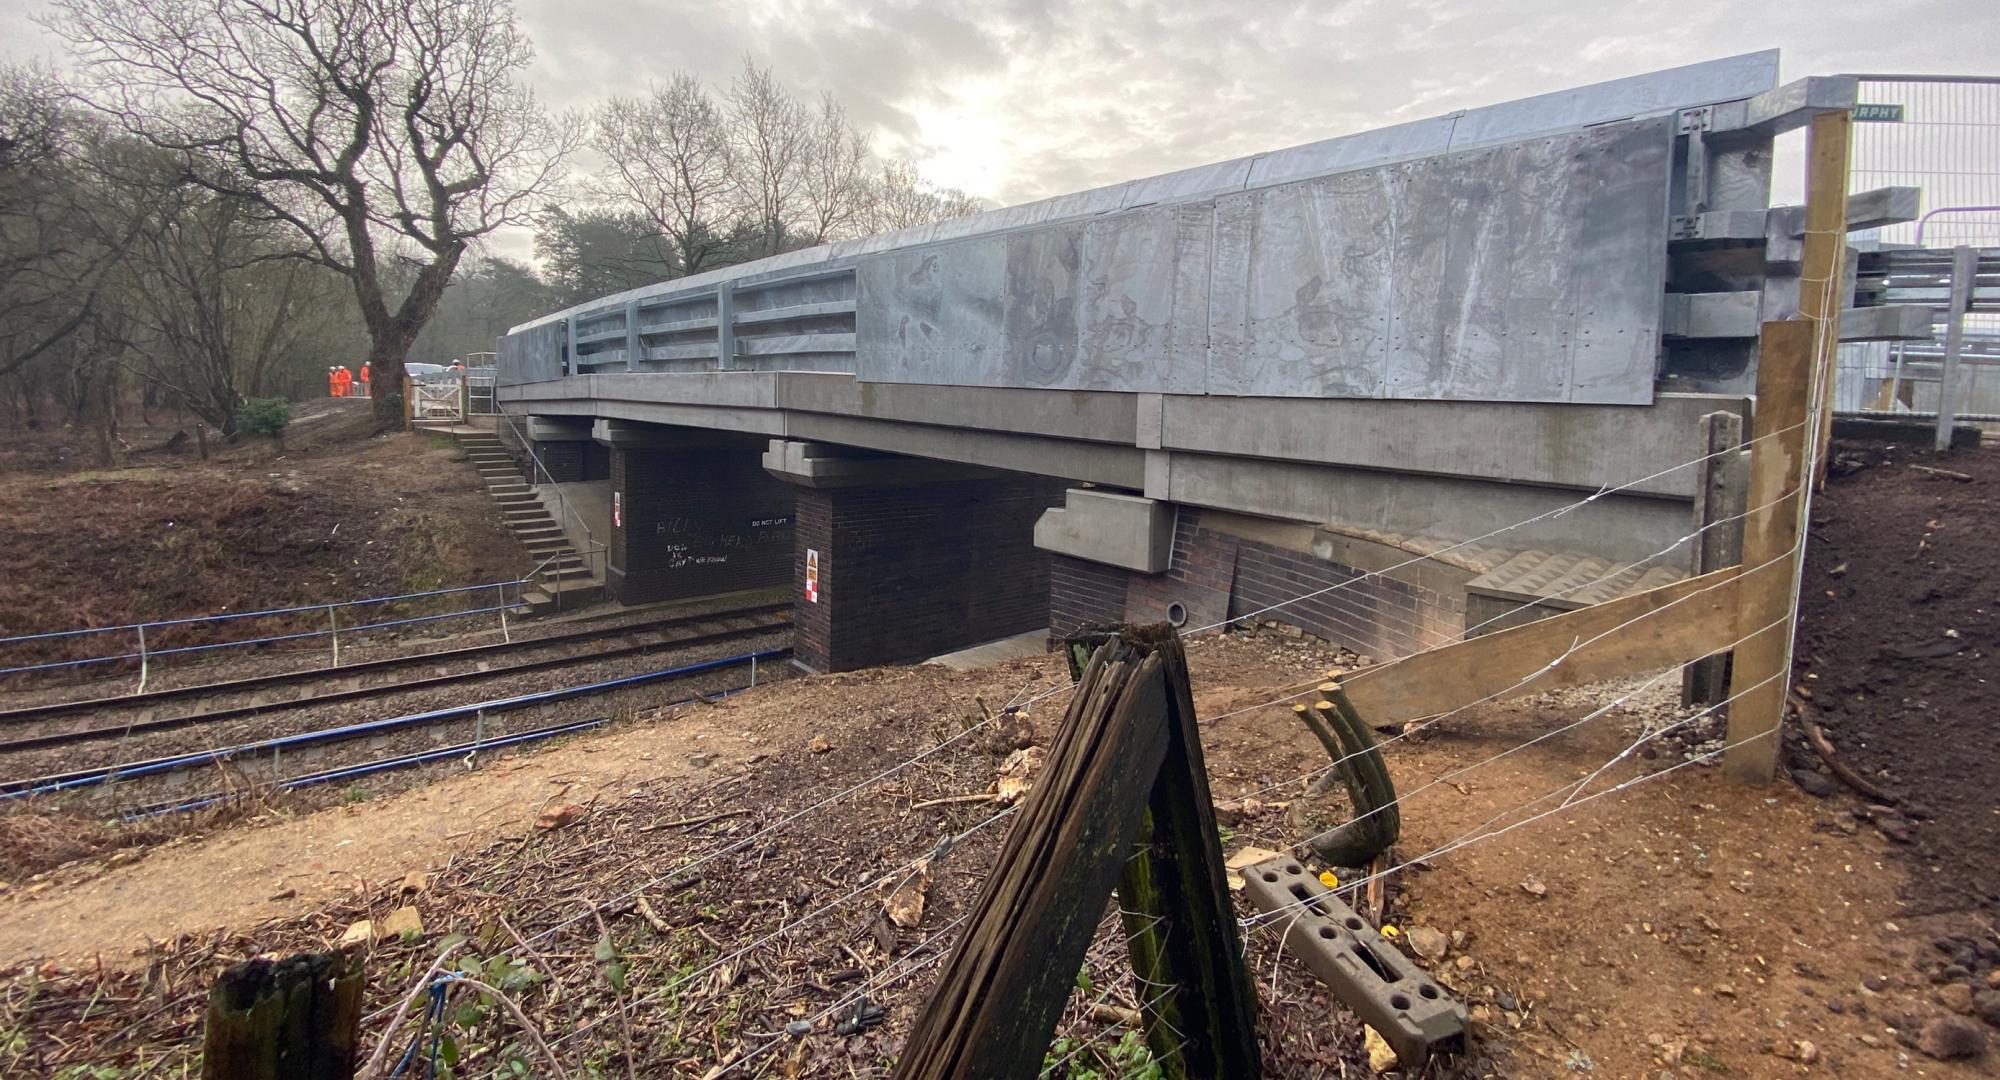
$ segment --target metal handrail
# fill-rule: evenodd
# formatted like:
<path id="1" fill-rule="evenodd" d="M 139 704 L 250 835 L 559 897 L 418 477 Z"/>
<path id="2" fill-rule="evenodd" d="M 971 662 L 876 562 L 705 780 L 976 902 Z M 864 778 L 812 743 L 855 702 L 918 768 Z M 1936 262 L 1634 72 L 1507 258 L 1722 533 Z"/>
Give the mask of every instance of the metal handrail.
<path id="1" fill-rule="evenodd" d="M 609 549 L 605 543 L 597 540 L 588 525 L 570 505 L 550 472 L 535 450 L 531 441 L 515 421 L 513 415 L 502 409 L 496 409 L 496 415 L 500 416 L 513 431 L 532 462 L 530 483 L 541 483 L 533 478 L 538 474 L 546 481 L 557 502 L 559 520 L 574 520 L 585 540 L 586 550 L 581 554 L 587 565 L 595 568 L 600 555 Z M 532 579 L 538 579 L 540 574 L 557 556 L 551 556 L 527 575 Z M 562 582 L 559 577 L 554 581 L 556 605 L 560 608 Z"/>

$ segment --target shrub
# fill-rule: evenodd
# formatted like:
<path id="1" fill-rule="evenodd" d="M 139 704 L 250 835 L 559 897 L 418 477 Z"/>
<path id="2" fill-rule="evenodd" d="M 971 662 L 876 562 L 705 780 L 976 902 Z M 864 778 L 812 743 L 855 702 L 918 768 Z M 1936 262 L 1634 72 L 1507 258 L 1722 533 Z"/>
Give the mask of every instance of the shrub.
<path id="1" fill-rule="evenodd" d="M 292 420 L 289 405 L 283 398 L 248 399 L 237 407 L 235 418 L 238 431 L 246 434 L 277 438 Z"/>

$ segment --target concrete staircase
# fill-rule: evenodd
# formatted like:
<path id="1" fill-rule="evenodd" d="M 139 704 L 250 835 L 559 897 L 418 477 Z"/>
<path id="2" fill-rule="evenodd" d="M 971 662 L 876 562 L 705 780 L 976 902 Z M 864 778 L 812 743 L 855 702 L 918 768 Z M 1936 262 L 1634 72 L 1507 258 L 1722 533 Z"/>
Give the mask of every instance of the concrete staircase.
<path id="1" fill-rule="evenodd" d="M 538 498 L 534 486 L 525 482 L 510 455 L 494 433 L 455 433 L 456 440 L 478 472 L 489 495 L 499 507 L 506 525 L 535 559 L 539 567 L 534 583 L 521 596 L 534 615 L 596 601 L 604 597 L 603 583 L 565 537 L 562 528 Z"/>

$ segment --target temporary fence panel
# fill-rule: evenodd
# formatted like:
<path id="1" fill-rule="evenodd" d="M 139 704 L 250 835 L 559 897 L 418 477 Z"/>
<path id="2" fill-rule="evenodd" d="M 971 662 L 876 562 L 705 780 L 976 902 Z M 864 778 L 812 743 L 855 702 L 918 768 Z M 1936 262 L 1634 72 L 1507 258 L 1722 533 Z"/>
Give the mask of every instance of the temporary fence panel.
<path id="1" fill-rule="evenodd" d="M 473 415 L 492 415 L 498 412 L 495 390 L 496 368 L 490 367 L 467 368 L 464 379 L 466 411 Z"/>
<path id="2" fill-rule="evenodd" d="M 1853 191 L 1890 186 L 1920 187 L 1922 214 L 1918 221 L 1881 227 L 1874 240 L 1927 247 L 2000 246 L 2000 77 L 1988 76 L 1859 75 L 1850 174 Z"/>
<path id="3" fill-rule="evenodd" d="M 1991 278 L 2000 271 L 2000 76 L 1859 75 L 1850 176 L 1853 190 L 1909 185 L 1921 190 L 1919 218 L 1858 235 L 1862 245 L 1860 289 L 1877 303 L 1923 303 L 1933 308 L 1933 343 L 1850 342 L 1841 347 L 1834 399 L 1835 410 L 1848 413 L 1893 413 L 1935 418 L 1943 405 L 1961 419 L 2000 418 L 2000 376 L 1988 370 L 2000 363 L 2000 291 Z M 1962 323 L 1963 345 L 1956 364 L 1945 356 L 1954 248 L 1979 249 L 1976 283 L 1985 283 L 1987 296 L 1975 284 Z M 1947 384 L 1945 369 L 1956 369 Z M 1890 250 L 1866 251 L 1873 244 Z"/>

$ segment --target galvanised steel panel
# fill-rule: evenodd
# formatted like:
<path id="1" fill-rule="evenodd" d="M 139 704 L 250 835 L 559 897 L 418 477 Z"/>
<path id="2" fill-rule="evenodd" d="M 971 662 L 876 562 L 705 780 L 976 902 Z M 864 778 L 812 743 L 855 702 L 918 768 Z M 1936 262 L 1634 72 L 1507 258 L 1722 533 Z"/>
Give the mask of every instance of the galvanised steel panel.
<path id="1" fill-rule="evenodd" d="M 1528 401 L 1651 402 L 1663 286 L 1672 119 L 1661 117 L 1326 176 L 1188 203 L 1150 207 L 861 259 L 857 284 L 857 374 L 865 381 L 1272 396 Z"/>
<path id="2" fill-rule="evenodd" d="M 857 371 L 863 381 L 1199 393 L 1204 382 L 1211 205 L 1201 203 L 1136 210 L 862 259 L 857 274 Z"/>
<path id="3" fill-rule="evenodd" d="M 1751 97 L 1776 85 L 1778 53 L 1770 50 L 1679 67 L 1440 116 L 1024 204 L 944 222 L 798 252 L 630 290 L 548 315 L 513 328 L 518 331 L 571 315 L 624 304 L 628 300 L 682 295 L 713 289 L 719 282 L 891 249 L 1027 227 L 1074 217 L 1204 196 L 1233 187 L 1254 188 L 1345 170 L 1375 166 L 1511 139 L 1521 139 L 1696 105 Z"/>
<path id="4" fill-rule="evenodd" d="M 867 343 L 869 372 L 862 379 L 889 382 L 948 382 L 947 371 L 993 367 L 985 385 L 1003 385 L 1000 367 L 1003 301 L 1007 276 L 1005 240 L 987 237 L 941 246 L 899 250 L 863 259 L 857 263 L 856 349 Z M 870 297 L 894 297 L 894 302 L 871 302 Z"/>
<path id="5" fill-rule="evenodd" d="M 503 384 L 527 383 L 560 378 L 562 374 L 564 322 L 551 322 L 499 337 L 496 343 L 496 382 Z"/>

